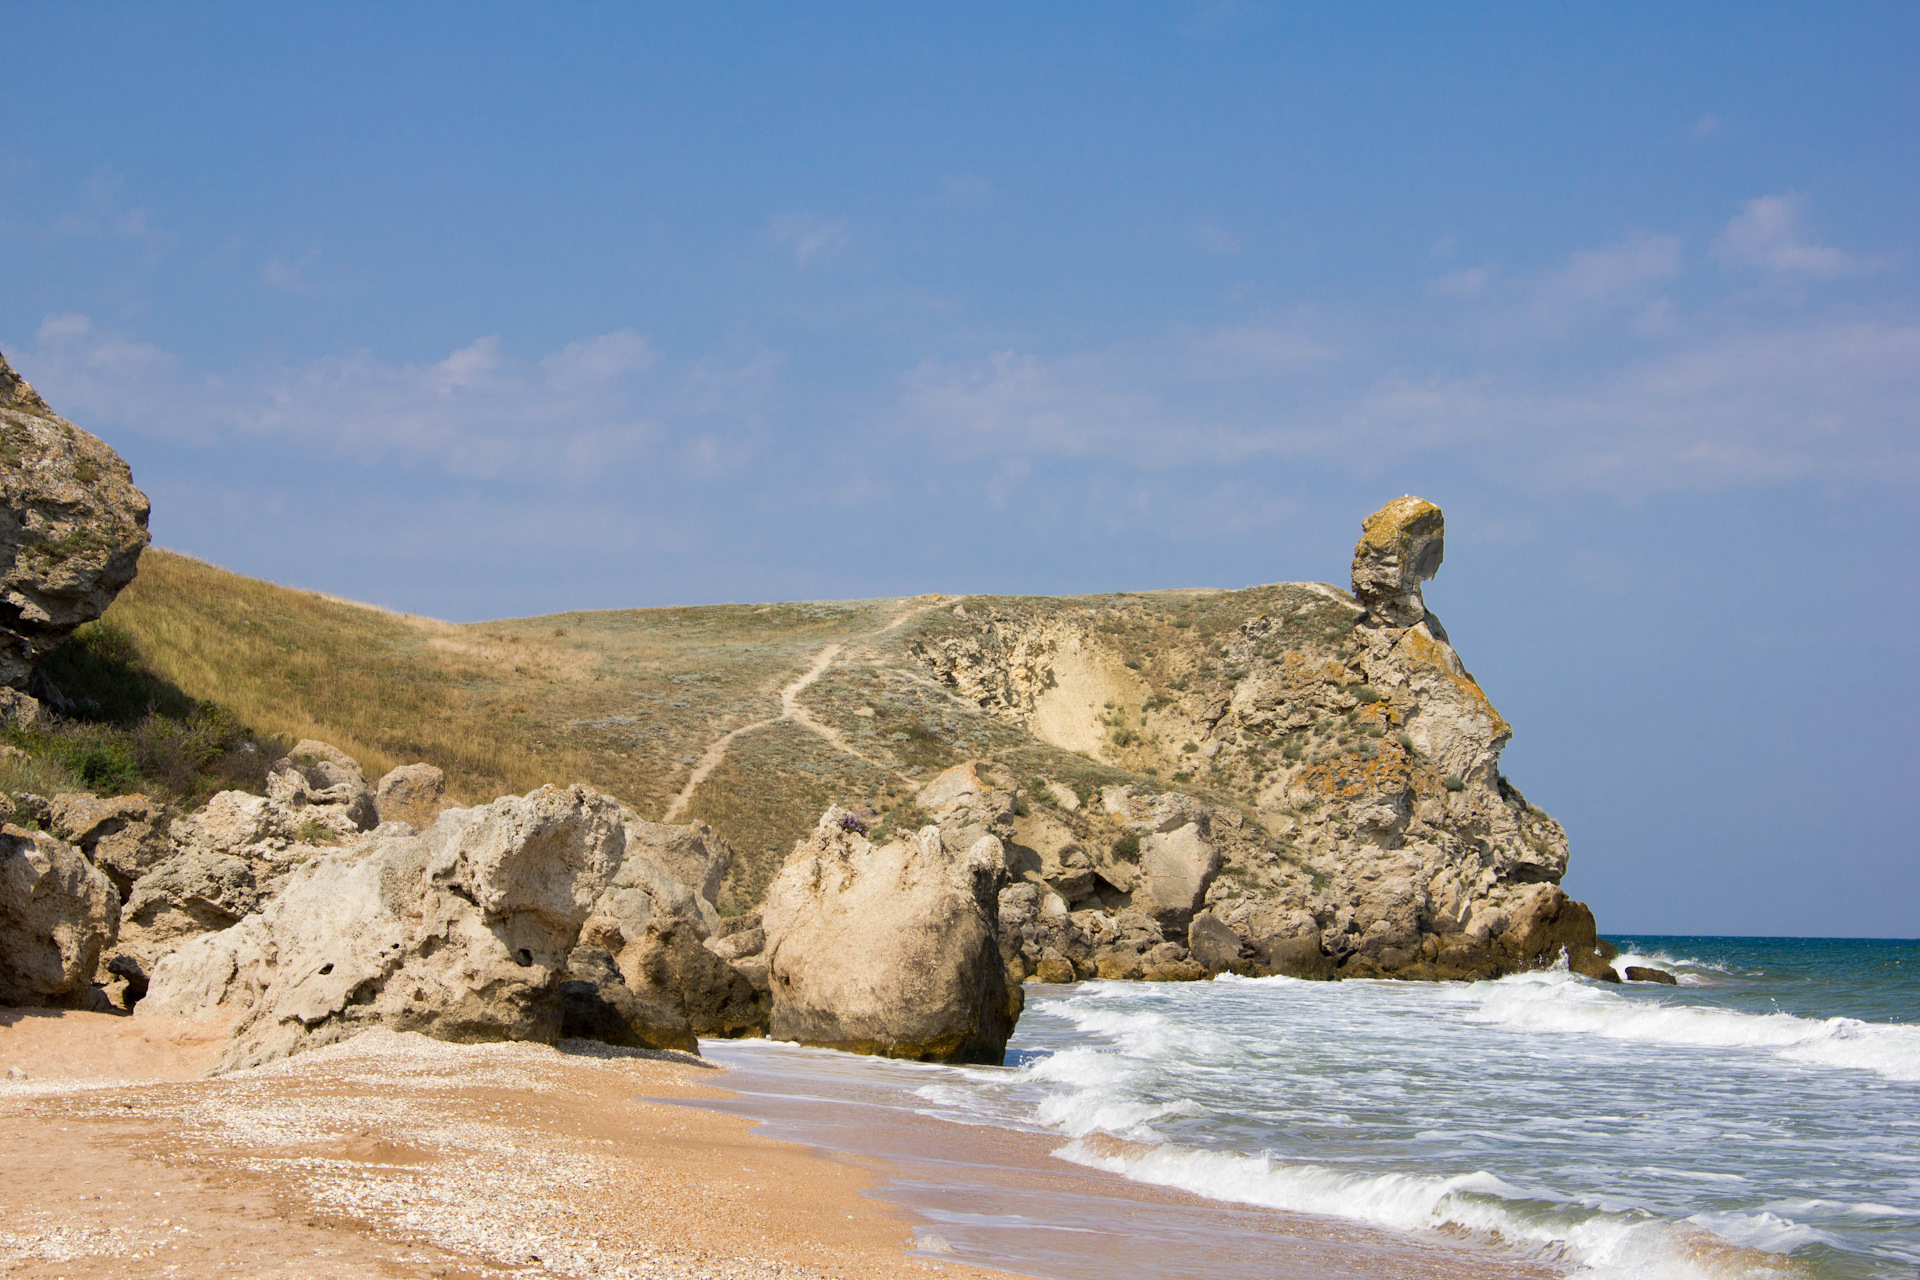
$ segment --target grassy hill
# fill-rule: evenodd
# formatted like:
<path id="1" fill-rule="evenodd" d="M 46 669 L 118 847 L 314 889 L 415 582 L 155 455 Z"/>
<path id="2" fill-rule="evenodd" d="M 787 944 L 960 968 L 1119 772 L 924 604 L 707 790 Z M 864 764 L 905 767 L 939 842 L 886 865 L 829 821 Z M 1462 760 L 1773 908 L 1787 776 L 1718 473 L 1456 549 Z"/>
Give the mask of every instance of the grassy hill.
<path id="1" fill-rule="evenodd" d="M 197 713 L 227 734 L 216 750 L 230 756 L 241 733 L 283 744 L 306 736 L 331 742 L 361 760 L 370 778 L 413 759 L 441 766 L 456 797 L 471 803 L 549 783 L 581 781 L 615 795 L 649 819 L 709 821 L 744 855 L 729 896 L 747 905 L 828 802 L 871 809 L 876 826 L 918 821 L 911 797 L 923 780 L 963 759 L 991 759 L 1039 803 L 1077 809 L 1076 828 L 1091 822 L 1101 786 L 1194 790 L 1260 820 L 1265 780 L 1282 762 L 1374 750 L 1352 718 L 1290 735 L 1221 734 L 1199 748 L 1253 666 L 1274 675 L 1302 654 L 1337 655 L 1358 612 L 1345 593 L 1315 584 L 1062 598 L 954 597 L 599 611 L 461 625 L 395 613 L 242 577 L 190 558 L 150 549 L 132 586 L 72 644 L 83 657 L 102 654 L 176 723 Z M 95 688 L 68 657 L 66 677 Z"/>

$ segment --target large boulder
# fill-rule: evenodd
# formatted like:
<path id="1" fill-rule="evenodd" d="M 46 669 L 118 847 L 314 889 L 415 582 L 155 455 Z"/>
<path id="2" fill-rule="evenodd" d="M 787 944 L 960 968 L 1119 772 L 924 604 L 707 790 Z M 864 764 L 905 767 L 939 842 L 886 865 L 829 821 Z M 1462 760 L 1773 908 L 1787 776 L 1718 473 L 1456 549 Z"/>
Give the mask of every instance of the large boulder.
<path id="1" fill-rule="evenodd" d="M 1351 582 L 1356 600 L 1380 623 L 1393 628 L 1418 626 L 1427 616 L 1420 584 L 1435 575 L 1444 559 L 1444 520 L 1440 507 L 1409 495 L 1390 502 L 1363 521 L 1363 531 L 1354 553 Z"/>
<path id="2" fill-rule="evenodd" d="M 480 808 L 448 811 L 424 835 L 376 833 L 343 852 L 326 854 L 299 868 L 261 912 L 220 933 L 196 938 L 158 963 L 137 1014 L 205 1015 L 222 1006 L 239 1012 L 222 1068 L 254 1065 L 343 1039 L 376 1024 L 456 1041 L 529 1040 L 553 1043 L 561 1036 L 567 965 L 593 904 L 619 867 L 625 843 L 618 801 L 580 787 L 549 787 Z"/>
<path id="3" fill-rule="evenodd" d="M 696 1036 L 728 1038 L 765 1035 L 769 1026 L 769 1001 L 745 970 L 702 942 L 695 924 L 665 916 L 650 921 L 640 939 L 625 948 L 618 958 L 618 970 L 629 989 L 642 1000 L 668 1009 L 685 1018 Z"/>
<path id="4" fill-rule="evenodd" d="M 296 816 L 302 824 L 315 823 L 345 837 L 375 827 L 379 821 L 375 797 L 358 763 L 330 744 L 304 739 L 272 766 L 266 782 L 267 800 Z"/>
<path id="5" fill-rule="evenodd" d="M 109 876 L 123 901 L 129 900 L 134 883 L 172 856 L 173 848 L 169 833 L 170 816 L 165 807 L 138 793 L 104 798 L 88 793 L 62 793 L 51 798 L 48 826 L 54 835 L 76 846 L 101 870 Z"/>
<path id="6" fill-rule="evenodd" d="M 888 1057 L 999 1064 L 1017 1015 L 1018 988 L 1009 991 L 998 940 L 998 894 L 1007 877 L 1001 841 L 989 835 L 957 848 L 934 826 L 877 846 L 844 825 L 845 811 L 833 806 L 794 852 L 770 885 L 762 914 L 772 995 L 770 1034 L 776 1038 Z"/>
<path id="7" fill-rule="evenodd" d="M 398 822 L 420 829 L 430 826 L 439 813 L 450 806 L 446 798 L 446 782 L 444 772 L 433 765 L 422 762 L 396 767 L 378 781 L 375 792 L 375 808 L 379 822 Z"/>
<path id="8" fill-rule="evenodd" d="M 118 940 L 104 958 L 105 970 L 126 985 L 111 994 L 129 1006 L 145 997 L 155 965 L 190 939 L 231 927 L 259 907 L 264 898 L 250 865 L 239 857 L 191 847 L 138 879 L 121 913 Z"/>
<path id="9" fill-rule="evenodd" d="M 23 689 L 35 663 L 81 624 L 99 617 L 136 573 L 139 556 L 148 543 L 149 500 L 132 483 L 128 465 L 103 441 L 59 417 L 0 355 L 0 603 L 0 685 Z"/>
<path id="10" fill-rule="evenodd" d="M 116 938 L 120 904 L 112 882 L 70 845 L 45 833 L 8 825 L 0 828 L 0 1005 L 87 1007 L 100 955 Z"/>
<path id="11" fill-rule="evenodd" d="M 705 824 L 670 824 L 646 822 L 629 813 L 626 820 L 626 857 L 616 884 L 645 888 L 654 901 L 657 913 L 698 920 L 701 938 L 718 930 L 720 921 L 716 904 L 724 881 L 737 856 L 731 845 Z"/>
<path id="12" fill-rule="evenodd" d="M 1205 894 L 1222 867 L 1221 855 L 1197 822 L 1188 822 L 1170 831 L 1149 833 L 1140 843 L 1140 871 L 1132 892 L 1132 905 L 1145 911 L 1169 934 L 1183 933 L 1195 912 L 1205 901 Z"/>
<path id="13" fill-rule="evenodd" d="M 697 1041 L 687 1018 L 634 992 L 625 982 L 610 953 L 603 948 L 580 946 L 570 956 L 568 980 L 562 984 L 562 1037 L 594 1040 L 618 1046 L 658 1050 L 679 1050 L 698 1053 Z"/>
<path id="14" fill-rule="evenodd" d="M 705 944 L 723 925 L 713 899 L 734 859 L 733 849 L 707 826 L 647 823 L 628 813 L 624 822 L 625 852 L 620 868 L 600 896 L 581 932 L 582 947 L 606 950 L 634 998 L 688 1020 L 694 1035 L 730 1038 L 766 1033 L 769 1000 L 747 971 Z"/>

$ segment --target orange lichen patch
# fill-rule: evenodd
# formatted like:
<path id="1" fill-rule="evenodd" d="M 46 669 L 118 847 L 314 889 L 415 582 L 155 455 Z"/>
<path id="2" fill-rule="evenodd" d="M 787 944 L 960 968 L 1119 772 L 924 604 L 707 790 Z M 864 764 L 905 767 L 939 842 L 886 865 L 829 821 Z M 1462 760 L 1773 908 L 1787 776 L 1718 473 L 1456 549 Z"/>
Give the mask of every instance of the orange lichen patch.
<path id="1" fill-rule="evenodd" d="M 1404 716 L 1394 710 L 1385 700 L 1361 704 L 1357 709 L 1357 718 L 1362 721 L 1376 721 L 1389 728 L 1404 721 Z"/>
<path id="2" fill-rule="evenodd" d="M 1362 545 L 1391 550 L 1411 538 L 1440 532 L 1443 527 L 1442 509 L 1432 503 L 1409 495 L 1391 501 L 1363 521 Z"/>
<path id="3" fill-rule="evenodd" d="M 1497 711 L 1471 675 L 1456 669 L 1456 663 L 1448 660 L 1449 652 L 1418 627 L 1405 633 L 1398 647 L 1411 661 L 1445 677 L 1458 689 L 1468 702 L 1482 713 L 1492 725 L 1492 737 L 1497 741 L 1512 737 L 1512 727 Z"/>
<path id="4" fill-rule="evenodd" d="M 1308 766 L 1294 776 L 1293 784 L 1302 785 L 1324 797 L 1349 802 L 1404 790 L 1412 783 L 1412 773 L 1406 754 L 1396 746 L 1371 757 L 1354 756 Z"/>

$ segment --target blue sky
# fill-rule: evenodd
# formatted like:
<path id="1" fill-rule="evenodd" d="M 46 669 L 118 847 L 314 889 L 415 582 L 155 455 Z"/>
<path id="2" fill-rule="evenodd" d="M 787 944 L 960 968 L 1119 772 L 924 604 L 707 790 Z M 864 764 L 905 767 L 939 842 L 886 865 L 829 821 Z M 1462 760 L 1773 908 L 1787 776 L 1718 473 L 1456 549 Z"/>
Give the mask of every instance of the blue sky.
<path id="1" fill-rule="evenodd" d="M 119 448 L 154 501 L 156 541 L 262 577 L 459 620 L 620 605 L 972 591 L 1053 592 L 1344 579 L 1360 516 L 1404 491 L 1444 505 L 1449 561 L 1427 596 L 1517 734 L 1506 771 L 1571 831 L 1574 889 L 1612 930 L 1913 936 L 1920 906 L 1916 835 L 1920 525 L 1920 11 L 1909 5 L 1060 6 L 862 7 L 0 5 L 10 53 L 0 151 L 0 348 L 66 414 Z"/>

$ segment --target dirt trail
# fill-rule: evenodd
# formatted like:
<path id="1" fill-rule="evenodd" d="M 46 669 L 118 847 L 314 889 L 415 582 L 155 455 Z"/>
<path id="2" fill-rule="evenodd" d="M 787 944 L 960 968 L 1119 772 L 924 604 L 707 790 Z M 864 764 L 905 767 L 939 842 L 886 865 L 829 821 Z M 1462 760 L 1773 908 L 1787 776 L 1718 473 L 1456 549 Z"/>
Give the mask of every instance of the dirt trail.
<path id="1" fill-rule="evenodd" d="M 807 670 L 779 691 L 781 714 L 733 729 L 709 745 L 696 763 L 685 784 L 666 811 L 662 821 L 670 823 L 682 820 L 698 788 L 707 780 L 724 759 L 731 744 L 739 738 L 781 723 L 793 723 L 821 738 L 838 751 L 894 774 L 893 766 L 869 756 L 852 746 L 838 730 L 814 719 L 799 700 L 802 693 L 828 671 L 846 648 L 870 641 L 901 626 L 945 600 L 911 606 L 879 628 L 844 641 L 829 644 L 815 654 Z"/>

